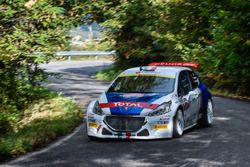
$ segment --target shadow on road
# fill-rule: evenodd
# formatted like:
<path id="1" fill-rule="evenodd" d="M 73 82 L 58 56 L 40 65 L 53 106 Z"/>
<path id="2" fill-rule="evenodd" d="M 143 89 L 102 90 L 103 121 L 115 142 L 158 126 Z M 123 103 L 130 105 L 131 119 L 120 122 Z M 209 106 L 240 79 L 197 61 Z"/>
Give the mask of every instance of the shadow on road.
<path id="1" fill-rule="evenodd" d="M 51 89 L 61 93 L 66 96 L 70 97 L 75 100 L 80 104 L 80 107 L 84 108 L 88 102 L 89 103 L 92 99 L 95 99 L 106 89 L 109 84 L 108 82 L 105 82 L 94 79 L 89 76 L 94 75 L 97 70 L 103 69 L 108 67 L 109 66 L 97 65 L 95 66 L 78 67 L 72 68 L 73 67 L 68 68 L 66 67 L 59 70 L 56 72 L 61 76 L 59 77 L 53 77 L 53 76 L 49 78 L 50 82 L 47 86 Z"/>
<path id="2" fill-rule="evenodd" d="M 93 66 L 81 67 L 71 68 L 67 68 L 60 71 L 74 74 L 85 75 L 93 75 L 97 72 L 95 71 L 100 71 L 108 68 L 107 64 L 106 66 L 104 65 L 99 65 L 97 66 Z"/>

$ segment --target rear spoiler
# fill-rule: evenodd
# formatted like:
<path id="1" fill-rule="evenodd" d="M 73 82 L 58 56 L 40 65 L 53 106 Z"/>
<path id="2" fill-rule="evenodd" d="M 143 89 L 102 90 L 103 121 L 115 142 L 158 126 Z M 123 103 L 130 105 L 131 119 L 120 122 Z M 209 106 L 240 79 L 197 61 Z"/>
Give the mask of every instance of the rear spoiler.
<path id="1" fill-rule="evenodd" d="M 198 69 L 199 65 L 199 64 L 191 62 L 153 62 L 147 65 L 150 66 L 176 66 L 187 67 L 191 67 L 197 69 Z"/>

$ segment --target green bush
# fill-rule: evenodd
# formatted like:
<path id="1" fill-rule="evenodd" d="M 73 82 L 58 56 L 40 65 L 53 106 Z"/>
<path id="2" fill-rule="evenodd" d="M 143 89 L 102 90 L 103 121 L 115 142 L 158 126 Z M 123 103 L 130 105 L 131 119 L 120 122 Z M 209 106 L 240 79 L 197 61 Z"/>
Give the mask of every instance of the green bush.
<path id="1" fill-rule="evenodd" d="M 68 30 L 74 25 L 82 23 L 82 15 L 85 11 L 78 7 L 82 4 L 82 2 L 72 1 L 44 1 L 9 0 L 0 2 L 0 56 L 0 135 L 15 131 L 13 125 L 23 117 L 25 109 L 51 93 L 46 92 L 43 88 L 39 87 L 39 83 L 46 80 L 47 75 L 43 70 L 39 68 L 39 64 L 47 62 L 53 57 L 55 52 L 69 48 L 68 45 Z"/>
<path id="2" fill-rule="evenodd" d="M 72 100 L 56 95 L 52 91 L 53 96 L 39 100 L 39 102 L 30 106 L 24 112 L 22 116 L 12 127 L 16 131 L 9 131 L 5 133 L 0 136 L 0 161 L 10 157 L 14 157 L 27 152 L 35 149 L 41 147 L 50 142 L 57 137 L 71 132 L 74 127 L 79 124 L 80 120 L 78 116 L 80 110 L 76 104 Z"/>
<path id="3" fill-rule="evenodd" d="M 114 49 L 118 55 L 114 64 L 116 70 L 122 70 L 131 67 L 146 65 L 150 62 L 155 61 L 194 61 L 201 64 L 200 71 L 202 75 L 210 74 L 222 77 L 218 80 L 217 78 L 210 78 L 215 82 L 210 85 L 220 89 L 224 89 L 242 95 L 246 95 L 250 96 L 250 75 L 250 55 L 250 45 L 249 32 L 250 28 L 249 19 L 249 14 L 250 2 L 245 0 L 223 0 L 219 1 L 211 0 L 180 0 L 160 1 L 142 0 L 122 1 L 124 0 L 112 1 L 100 0 L 95 2 L 88 0 L 86 5 L 88 12 L 93 14 L 90 20 L 98 22 L 107 28 L 105 29 L 107 38 L 114 43 Z M 103 74 L 102 77 L 109 77 Z"/>
<path id="4" fill-rule="evenodd" d="M 122 72 L 120 69 L 116 69 L 113 67 L 100 71 L 98 71 L 96 75 L 97 79 L 103 80 L 106 81 L 111 81 Z"/>

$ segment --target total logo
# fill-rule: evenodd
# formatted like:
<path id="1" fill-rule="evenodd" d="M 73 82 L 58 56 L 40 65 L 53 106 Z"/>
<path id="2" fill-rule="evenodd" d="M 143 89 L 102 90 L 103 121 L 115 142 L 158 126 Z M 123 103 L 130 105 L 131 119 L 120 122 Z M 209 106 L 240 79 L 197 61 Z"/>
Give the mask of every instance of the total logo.
<path id="1" fill-rule="evenodd" d="M 121 107 L 125 107 L 126 110 L 126 107 L 137 108 L 141 108 L 154 109 L 158 107 L 160 105 L 156 104 L 150 104 L 142 102 L 111 102 L 107 103 L 99 103 L 100 108 L 110 108 Z"/>
<path id="2" fill-rule="evenodd" d="M 114 102 L 114 107 L 135 107 L 142 108 L 143 106 L 139 103 L 125 102 Z"/>

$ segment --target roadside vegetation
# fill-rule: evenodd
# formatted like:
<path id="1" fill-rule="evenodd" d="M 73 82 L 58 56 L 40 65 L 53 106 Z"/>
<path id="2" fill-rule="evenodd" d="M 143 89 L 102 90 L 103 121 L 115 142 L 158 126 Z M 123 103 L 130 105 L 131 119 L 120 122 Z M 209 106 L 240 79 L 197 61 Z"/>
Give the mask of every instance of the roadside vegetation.
<path id="1" fill-rule="evenodd" d="M 48 74 L 39 68 L 39 64 L 50 61 L 53 57 L 56 51 L 67 50 L 69 45 L 68 34 L 70 28 L 82 24 L 82 19 L 83 13 L 80 2 L 66 1 L 57 0 L 53 1 L 19 0 L 0 1 L 0 160 L 22 154 L 40 147 L 49 142 L 57 137 L 70 132 L 79 122 L 78 114 L 79 109 L 73 101 L 50 91 L 40 86 L 40 82 L 45 82 Z"/>
<path id="2" fill-rule="evenodd" d="M 97 79 L 107 81 L 111 81 L 118 75 L 123 71 L 121 70 L 113 69 L 112 67 L 104 70 L 99 71 L 96 73 L 96 77 Z"/>
<path id="3" fill-rule="evenodd" d="M 70 132 L 80 123 L 79 114 L 80 110 L 76 103 L 70 99 L 59 95 L 56 93 L 40 87 L 35 93 L 41 98 L 36 100 L 31 104 L 22 112 L 17 112 L 1 114 L 1 118 L 5 117 L 7 118 L 0 121 L 0 127 L 2 131 L 4 130 L 5 132 L 0 134 L 0 161 L 11 157 L 15 157 L 33 150 L 41 147 L 47 144 L 58 137 L 66 134 Z"/>
<path id="4" fill-rule="evenodd" d="M 250 2 L 245 0 L 223 0 L 219 1 L 211 0 L 172 0 L 168 1 L 160 0 L 138 0 L 126 1 L 122 0 L 112 1 L 103 0 L 95 1 L 88 0 L 87 6 L 88 12 L 93 14 L 91 20 L 96 21 L 105 27 L 106 33 L 106 40 L 114 41 L 113 50 L 117 51 L 117 57 L 110 73 L 108 70 L 98 73 L 98 77 L 106 78 L 113 78 L 109 75 L 116 74 L 114 71 L 123 70 L 130 67 L 147 65 L 151 61 L 191 61 L 200 63 L 199 72 L 208 85 L 214 89 L 243 96 L 250 96 L 250 55 L 250 26 L 249 22 L 250 14 L 249 10 L 250 6 Z"/>

